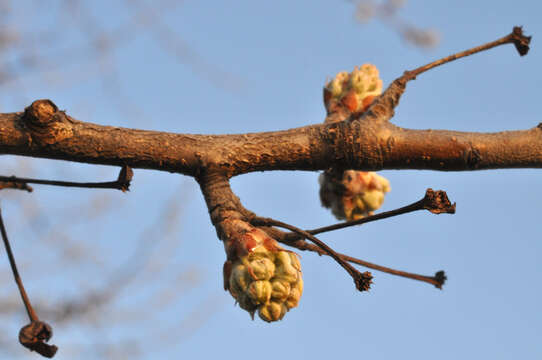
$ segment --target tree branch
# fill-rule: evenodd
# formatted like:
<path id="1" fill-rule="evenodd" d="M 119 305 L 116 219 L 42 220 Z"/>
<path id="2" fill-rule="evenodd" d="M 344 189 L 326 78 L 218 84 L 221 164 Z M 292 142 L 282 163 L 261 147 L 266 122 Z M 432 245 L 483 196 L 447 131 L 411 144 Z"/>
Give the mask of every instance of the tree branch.
<path id="1" fill-rule="evenodd" d="M 256 171 L 273 170 L 324 170 L 332 166 L 358 170 L 403 169 L 425 169 L 447 171 L 507 168 L 542 168 L 542 124 L 529 130 L 494 133 L 475 133 L 438 130 L 411 130 L 398 127 L 388 122 L 346 121 L 329 124 L 320 124 L 282 131 L 233 135 L 191 135 L 139 130 L 104 126 L 76 121 L 59 110 L 48 100 L 38 100 L 31 105 L 30 109 L 45 107 L 52 109 L 47 119 L 35 121 L 31 119 L 29 107 L 25 113 L 0 114 L 0 154 L 11 154 L 107 165 L 128 166 L 174 172 L 196 177 L 204 168 L 213 168 L 227 175 L 232 176 Z"/>
<path id="2" fill-rule="evenodd" d="M 129 191 L 129 187 L 133 176 L 133 172 L 131 168 L 127 166 L 123 166 L 120 171 L 117 180 L 108 182 L 75 182 L 51 180 L 34 179 L 26 178 L 21 178 L 13 176 L 8 177 L 6 176 L 0 176 L 0 189 L 2 189 L 3 184 L 8 184 L 9 186 L 4 185 L 4 187 L 8 187 L 27 190 L 27 191 L 32 192 L 32 188 L 27 185 L 28 183 L 59 186 L 66 187 L 91 188 L 100 189 L 117 189 L 124 192 Z M 9 184 L 14 184 L 10 187 Z"/>
<path id="3" fill-rule="evenodd" d="M 515 27 L 511 34 L 495 41 L 440 59 L 412 71 L 408 71 L 391 83 L 384 93 L 374 101 L 367 111 L 342 121 L 310 126 L 282 131 L 233 135 L 190 135 L 102 126 L 78 121 L 67 115 L 50 100 L 37 100 L 20 113 L 0 114 L 0 154 L 11 154 L 107 165 L 127 166 L 174 172 L 196 177 L 206 168 L 217 169 L 229 177 L 250 172 L 268 170 L 324 170 L 331 167 L 359 170 L 402 169 L 463 170 L 532 167 L 542 167 L 542 124 L 531 130 L 488 134 L 478 133 L 403 129 L 387 122 L 391 118 L 408 81 L 425 71 L 448 62 L 507 43 L 513 43 L 520 54 L 525 55 L 529 48 L 530 37 L 524 36 L 520 27 Z"/>

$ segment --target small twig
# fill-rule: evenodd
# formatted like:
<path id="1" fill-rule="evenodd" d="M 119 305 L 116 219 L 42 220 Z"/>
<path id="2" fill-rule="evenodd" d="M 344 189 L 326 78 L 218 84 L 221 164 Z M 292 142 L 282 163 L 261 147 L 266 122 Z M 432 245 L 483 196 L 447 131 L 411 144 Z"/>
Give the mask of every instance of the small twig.
<path id="1" fill-rule="evenodd" d="M 372 276 L 369 272 L 361 273 L 337 254 L 334 250 L 311 234 L 292 225 L 270 218 L 266 218 L 256 217 L 250 222 L 254 225 L 259 226 L 276 226 L 284 228 L 297 233 L 315 244 L 326 254 L 330 256 L 342 266 L 350 275 L 353 279 L 357 289 L 360 291 L 367 291 L 370 287 L 372 280 Z"/>
<path id="2" fill-rule="evenodd" d="M 369 222 L 383 219 L 415 211 L 424 209 L 436 214 L 445 213 L 455 214 L 456 203 L 452 204 L 449 200 L 445 191 L 435 191 L 428 187 L 424 198 L 404 207 L 357 220 L 332 225 L 303 232 L 311 235 L 340 229 Z M 433 276 L 429 276 L 411 273 L 382 266 L 340 253 L 335 253 L 341 260 L 361 265 L 376 270 L 390 274 L 429 283 L 440 289 L 441 289 L 446 279 L 444 271 L 439 271 Z M 320 247 L 298 240 L 301 238 L 309 238 L 299 232 L 288 228 L 293 232 L 289 233 L 273 234 L 278 240 L 290 246 L 295 247 L 301 250 L 313 251 L 321 255 L 330 255 Z M 279 225 L 276 226 L 284 227 Z"/>
<path id="3" fill-rule="evenodd" d="M 3 240 L 13 274 L 14 278 L 19 290 L 22 300 L 24 304 L 30 320 L 33 321 L 40 321 L 34 310 L 29 300 L 23 284 L 19 274 L 13 254 L 11 248 L 7 235 L 0 209 L 0 228 Z"/>
<path id="4" fill-rule="evenodd" d="M 52 328 L 44 322 L 40 321 L 30 302 L 19 274 L 6 231 L 0 209 L 0 229 L 2 237 L 6 250 L 15 281 L 17 285 L 23 302 L 30 320 L 30 324 L 26 325 L 20 330 L 19 337 L 21 344 L 31 350 L 39 353 L 43 356 L 50 358 L 54 356 L 58 348 L 54 345 L 45 344 L 52 337 Z"/>
<path id="5" fill-rule="evenodd" d="M 524 36 L 521 27 L 514 27 L 512 33 L 495 41 L 460 52 L 432 62 L 413 70 L 404 72 L 402 76 L 394 80 L 380 96 L 374 100 L 371 106 L 363 115 L 371 121 L 389 121 L 394 115 L 394 110 L 405 90 L 407 82 L 413 80 L 420 74 L 433 68 L 458 59 L 505 44 L 513 43 L 521 56 L 527 54 L 531 37 Z"/>
<path id="6" fill-rule="evenodd" d="M 5 189 L 10 189 L 23 190 L 28 192 L 32 192 L 33 188 L 26 183 L 22 182 L 4 181 L 0 180 L 0 190 Z"/>
<path id="7" fill-rule="evenodd" d="M 434 276 L 429 276 L 417 274 L 391 268 L 372 263 L 358 258 L 352 257 L 348 255 L 342 254 L 337 254 L 341 257 L 346 261 L 367 267 L 368 268 L 390 274 L 419 281 L 426 282 L 435 286 L 436 288 L 441 289 L 447 279 L 443 270 L 436 272 Z M 309 246 L 305 250 L 316 251 L 320 249 L 314 249 L 311 244 L 305 244 Z"/>
<path id="8" fill-rule="evenodd" d="M 337 253 L 338 256 L 345 261 L 390 274 L 424 282 L 431 284 L 440 289 L 441 289 L 446 279 L 444 271 L 439 271 L 433 276 L 429 276 L 406 272 L 368 262 L 342 253 Z M 329 255 L 318 247 L 303 240 L 290 240 L 280 236 L 281 231 L 271 228 L 265 230 L 272 233 L 274 229 L 273 236 L 280 242 L 303 251 L 309 251 L 314 252 L 320 255 Z M 283 234 L 287 236 L 292 234 Z"/>
<path id="9" fill-rule="evenodd" d="M 435 286 L 436 288 L 441 289 L 447 278 L 443 270 L 437 271 L 434 276 L 429 276 L 412 273 L 383 266 L 365 261 L 357 258 L 351 257 L 347 255 L 340 254 L 344 260 L 364 266 L 371 269 L 398 276 L 411 279 L 429 283 Z"/>
<path id="10" fill-rule="evenodd" d="M 444 213 L 455 214 L 455 203 L 452 205 L 447 196 L 446 192 L 441 190 L 435 191 L 430 188 L 426 190 L 425 196 L 420 200 L 406 206 L 396 209 L 376 214 L 359 219 L 335 224 L 311 230 L 305 230 L 310 234 L 315 235 L 321 233 L 337 230 L 366 223 L 384 219 L 424 209 L 436 214 Z M 292 241 L 301 238 L 300 234 L 294 233 L 285 234 L 284 240 Z"/>
<path id="11" fill-rule="evenodd" d="M 523 35 L 522 27 L 516 26 L 511 33 L 497 40 L 448 56 L 425 65 L 411 71 L 406 71 L 402 78 L 407 81 L 415 79 L 420 74 L 433 68 L 458 59 L 499 46 L 511 43 L 514 44 L 520 56 L 523 56 L 527 54 L 529 50 L 529 44 L 532 37 Z"/>
<path id="12" fill-rule="evenodd" d="M 25 184 L 31 183 L 36 184 L 50 185 L 68 187 L 89 188 L 112 189 L 117 189 L 124 192 L 129 190 L 130 183 L 133 176 L 133 172 L 131 168 L 127 166 L 123 166 L 116 181 L 104 182 L 86 182 L 88 183 L 51 180 L 34 179 L 26 178 L 20 178 L 13 176 L 8 177 L 6 176 L 0 176 L 0 182 L 5 182 Z"/>

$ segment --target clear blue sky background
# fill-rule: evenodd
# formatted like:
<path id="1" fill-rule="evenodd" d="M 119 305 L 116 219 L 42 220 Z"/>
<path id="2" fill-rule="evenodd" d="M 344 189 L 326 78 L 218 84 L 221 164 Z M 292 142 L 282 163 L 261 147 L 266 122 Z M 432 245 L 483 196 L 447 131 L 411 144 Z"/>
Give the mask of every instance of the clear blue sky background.
<path id="1" fill-rule="evenodd" d="M 150 223 L 171 196 L 178 197 L 184 208 L 177 221 L 181 228 L 175 235 L 182 244 L 169 261 L 178 268 L 197 266 L 204 276 L 201 284 L 168 308 L 140 308 L 142 312 L 155 312 L 157 320 L 131 326 L 102 326 L 109 341 L 126 338 L 159 340 L 139 346 L 143 358 L 242 359 L 312 358 L 423 359 L 542 359 L 542 278 L 541 256 L 542 170 L 509 170 L 449 173 L 425 171 L 382 171 L 393 187 L 381 210 L 390 210 L 421 198 L 426 188 L 445 189 L 458 208 L 454 216 L 417 213 L 324 235 L 320 238 L 343 252 L 380 264 L 429 275 L 444 268 L 449 279 L 442 291 L 426 284 L 374 272 L 374 285 L 369 293 L 357 293 L 349 276 L 328 258 L 301 253 L 305 287 L 301 304 L 278 323 L 270 324 L 249 318 L 222 289 L 222 266 L 225 256 L 195 181 L 172 174 L 136 169 L 131 193 L 113 195 L 118 207 L 100 227 L 98 241 L 108 244 L 119 256 L 130 252 L 133 237 Z M 507 35 L 514 25 L 523 25 L 526 33 L 534 35 L 530 55 L 520 59 L 512 46 L 495 49 L 433 70 L 410 83 L 392 122 L 406 128 L 493 131 L 531 128 L 541 122 L 540 97 L 542 50 L 537 40 L 542 37 L 541 6 L 537 1 L 457 1 L 409 1 L 399 16 L 421 27 L 438 29 L 442 43 L 433 50 L 422 50 L 403 41 L 391 28 L 375 20 L 363 26 L 354 20 L 354 5 L 347 1 L 190 1 L 168 8 L 161 21 L 183 40 L 190 50 L 179 57 L 173 45 L 161 46 L 164 32 L 142 31 L 137 37 L 116 45 L 111 62 L 116 67 L 117 91 L 107 91 L 88 68 L 96 59 L 75 60 L 66 67 L 66 78 L 58 78 L 58 85 L 28 77 L 3 92 L 2 111 L 19 111 L 36 98 L 50 98 L 77 119 L 109 125 L 191 133 L 237 133 L 284 129 L 322 122 L 325 114 L 321 98 L 325 79 L 369 61 L 377 66 L 386 85 L 402 73 L 439 57 Z M 331 214 L 319 206 L 317 172 L 268 172 L 240 176 L 231 182 L 246 207 L 263 216 L 274 217 L 307 229 L 335 222 Z M 115 177 L 118 169 L 34 160 L 35 175 L 60 177 L 67 173 L 74 181 Z M 90 192 L 40 187 L 35 195 L 50 215 L 76 207 Z M 101 28 L 115 29 L 134 13 L 126 4 L 98 1 L 86 6 Z M 77 19 L 46 18 L 50 10 L 41 4 L 41 29 L 76 28 Z M 87 335 L 75 325 L 55 332 L 55 344 L 89 341 Z M 65 38 L 66 44 L 51 44 L 59 49 L 79 46 L 77 32 Z M 67 292 L 76 290 L 60 277 L 51 287 Z M 168 338 L 166 329 L 185 323 L 184 332 Z M 129 297 L 129 289 L 121 301 L 136 308 L 139 300 Z M 132 113 L 118 110 L 118 102 L 132 103 Z M 61 350 L 58 359 L 79 357 Z M 86 269 L 86 275 L 99 283 L 93 269 Z M 21 18 L 24 5 L 13 16 Z M 80 226 L 81 237 L 90 229 Z"/>

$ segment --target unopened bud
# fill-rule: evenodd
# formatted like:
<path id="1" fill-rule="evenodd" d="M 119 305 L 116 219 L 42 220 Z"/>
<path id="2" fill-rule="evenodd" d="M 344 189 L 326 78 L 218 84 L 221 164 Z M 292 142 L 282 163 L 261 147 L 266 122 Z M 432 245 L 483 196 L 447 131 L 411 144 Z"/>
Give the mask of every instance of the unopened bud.
<path id="1" fill-rule="evenodd" d="M 280 303 L 273 301 L 271 301 L 259 308 L 258 313 L 261 319 L 267 322 L 271 322 L 281 320 L 284 316 L 288 310 L 284 303 Z"/>

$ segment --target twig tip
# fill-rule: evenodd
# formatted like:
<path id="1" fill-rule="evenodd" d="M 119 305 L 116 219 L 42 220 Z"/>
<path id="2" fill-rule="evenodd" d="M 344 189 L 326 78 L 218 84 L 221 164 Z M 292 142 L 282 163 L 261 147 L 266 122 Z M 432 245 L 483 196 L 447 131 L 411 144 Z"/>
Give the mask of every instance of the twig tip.
<path id="1" fill-rule="evenodd" d="M 47 344 L 53 333 L 51 326 L 45 322 L 39 321 L 33 321 L 29 324 L 24 326 L 19 333 L 19 340 L 21 344 L 30 350 L 38 352 L 41 355 L 48 358 L 53 358 L 59 348 L 54 345 Z"/>
<path id="2" fill-rule="evenodd" d="M 441 289 L 442 289 L 442 287 L 446 281 L 447 280 L 447 276 L 446 276 L 444 271 L 442 270 L 435 272 L 434 278 L 437 283 L 435 285 L 436 288 Z"/>
<path id="3" fill-rule="evenodd" d="M 454 214 L 456 210 L 456 203 L 451 203 L 447 196 L 446 192 L 441 190 L 435 191 L 429 187 L 426 191 L 426 194 L 423 200 L 423 208 L 435 214 L 439 214 L 443 213 Z"/>
<path id="4" fill-rule="evenodd" d="M 520 56 L 523 56 L 527 54 L 529 50 L 529 46 L 532 36 L 526 36 L 523 34 L 523 30 L 521 26 L 514 26 L 512 34 L 513 42 Z"/>
<path id="5" fill-rule="evenodd" d="M 354 280 L 356 287 L 360 292 L 367 291 L 369 290 L 371 285 L 374 282 L 372 281 L 373 277 L 370 272 L 366 271 L 367 272 L 361 273 L 358 272 L 354 278 Z"/>

